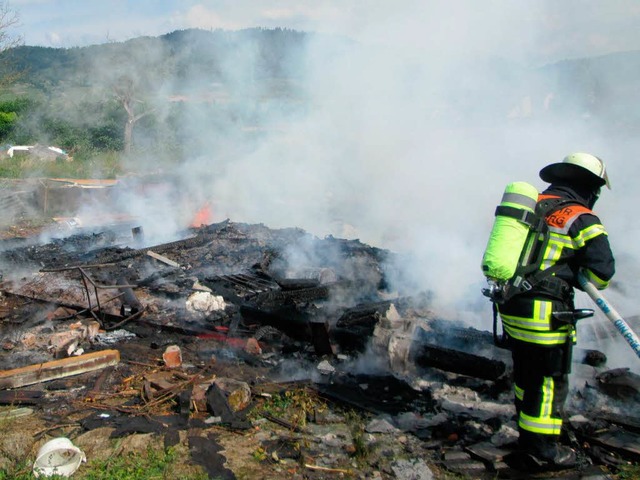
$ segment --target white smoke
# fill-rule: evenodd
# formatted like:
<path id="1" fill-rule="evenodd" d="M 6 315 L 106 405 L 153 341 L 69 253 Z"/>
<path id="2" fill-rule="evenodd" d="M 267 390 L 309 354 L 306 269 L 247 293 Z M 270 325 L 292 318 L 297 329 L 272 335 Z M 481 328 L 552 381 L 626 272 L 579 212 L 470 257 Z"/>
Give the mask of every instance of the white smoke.
<path id="1" fill-rule="evenodd" d="M 437 307 L 480 328 L 490 329 L 490 304 L 480 293 L 484 281 L 479 265 L 502 189 L 510 181 L 528 181 L 543 189 L 538 170 L 574 151 L 587 151 L 606 160 L 614 190 L 605 192 L 596 208 L 607 228 L 616 256 L 630 260 L 618 265 L 618 278 L 630 286 L 626 293 L 616 289 L 611 296 L 622 316 L 637 314 L 635 267 L 640 256 L 634 219 L 637 196 L 635 182 L 640 166 L 632 160 L 638 149 L 637 136 L 602 131 L 599 123 L 576 107 L 558 108 L 555 115 L 547 115 L 558 94 L 553 78 L 541 79 L 547 90 L 535 90 L 528 83 L 542 60 L 560 59 L 559 39 L 566 40 L 561 26 L 569 24 L 575 2 L 483 2 L 406 1 L 384 4 L 353 2 L 351 17 L 337 17 L 334 10 L 318 12 L 337 23 L 317 29 L 327 32 L 350 30 L 358 41 L 311 35 L 304 56 L 287 65 L 287 72 L 295 74 L 296 97 L 269 99 L 248 76 L 258 55 L 249 44 L 237 59 L 222 65 L 227 90 L 218 100 L 222 106 L 251 104 L 256 123 L 249 123 L 247 111 L 238 111 L 241 121 L 232 126 L 210 123 L 193 102 L 187 105 L 180 127 L 198 142 L 183 149 L 188 154 L 175 180 L 183 199 L 135 198 L 135 191 L 126 197 L 129 210 L 146 221 L 145 232 L 166 233 L 186 226 L 199 206 L 210 201 L 215 216 L 210 220 L 263 223 L 272 228 L 300 227 L 316 235 L 353 238 L 403 254 L 403 286 L 434 291 Z M 615 50 L 616 44 L 586 43 L 571 35 L 565 56 L 587 55 Z M 271 19 L 287 18 L 286 12 L 271 10 Z M 257 132 L 249 145 L 243 144 L 251 127 Z M 212 83 L 190 86 L 211 91 Z M 156 171 L 157 158 L 144 165 Z"/>

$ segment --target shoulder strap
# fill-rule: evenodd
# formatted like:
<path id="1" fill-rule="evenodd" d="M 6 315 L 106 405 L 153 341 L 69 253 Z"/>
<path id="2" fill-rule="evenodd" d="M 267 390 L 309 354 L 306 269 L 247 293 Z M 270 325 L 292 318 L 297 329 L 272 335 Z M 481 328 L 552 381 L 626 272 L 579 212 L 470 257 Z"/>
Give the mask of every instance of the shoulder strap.
<path id="1" fill-rule="evenodd" d="M 540 195 L 536 207 L 536 215 L 540 221 L 538 225 L 533 227 L 536 238 L 539 242 L 535 249 L 534 260 L 529 264 L 520 266 L 514 276 L 509 282 L 508 292 L 506 295 L 507 299 L 515 295 L 531 290 L 544 279 L 554 274 L 564 266 L 565 261 L 558 261 L 553 266 L 539 271 L 540 263 L 549 240 L 549 227 L 558 225 L 553 222 L 554 216 L 560 211 L 559 219 L 564 219 L 565 223 L 583 213 L 592 212 L 589 209 L 576 200 L 565 199 L 552 195 Z"/>
<path id="2" fill-rule="evenodd" d="M 544 195 L 540 194 L 538 198 L 538 202 L 536 205 L 536 213 L 548 217 L 553 214 L 558 214 L 558 212 L 564 212 L 563 215 L 567 215 L 572 213 L 576 214 L 589 213 L 593 213 L 591 209 L 590 209 L 580 201 L 572 199 L 566 199 L 553 195 Z M 567 207 L 573 207 L 570 209 Z"/>

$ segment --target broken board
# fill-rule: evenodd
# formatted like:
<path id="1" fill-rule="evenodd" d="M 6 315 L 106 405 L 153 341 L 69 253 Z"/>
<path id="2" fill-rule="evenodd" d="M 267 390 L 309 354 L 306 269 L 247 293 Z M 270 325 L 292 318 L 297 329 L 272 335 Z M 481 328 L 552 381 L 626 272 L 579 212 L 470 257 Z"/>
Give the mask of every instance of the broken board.
<path id="1" fill-rule="evenodd" d="M 101 369 L 118 363 L 120 359 L 119 351 L 115 350 L 105 350 L 103 351 L 93 352 L 86 354 L 32 365 L 15 369 L 0 371 L 0 389 L 16 388 L 66 377 Z"/>

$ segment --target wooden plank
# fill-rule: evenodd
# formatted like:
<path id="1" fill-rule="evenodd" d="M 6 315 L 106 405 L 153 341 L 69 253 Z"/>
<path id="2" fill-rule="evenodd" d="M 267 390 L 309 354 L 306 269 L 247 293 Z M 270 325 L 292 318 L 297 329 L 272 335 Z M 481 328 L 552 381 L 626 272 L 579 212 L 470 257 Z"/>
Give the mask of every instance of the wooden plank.
<path id="1" fill-rule="evenodd" d="M 156 253 L 150 250 L 148 252 L 147 250 L 147 255 L 168 265 L 175 267 L 179 267 L 180 265 L 176 262 L 173 261 L 162 255 Z"/>
<path id="2" fill-rule="evenodd" d="M 103 350 L 105 351 L 93 352 L 82 355 L 28 366 L 10 370 L 6 370 L 0 371 L 0 389 L 16 388 L 66 377 L 101 369 L 118 363 L 120 359 L 119 351 L 115 350 Z"/>

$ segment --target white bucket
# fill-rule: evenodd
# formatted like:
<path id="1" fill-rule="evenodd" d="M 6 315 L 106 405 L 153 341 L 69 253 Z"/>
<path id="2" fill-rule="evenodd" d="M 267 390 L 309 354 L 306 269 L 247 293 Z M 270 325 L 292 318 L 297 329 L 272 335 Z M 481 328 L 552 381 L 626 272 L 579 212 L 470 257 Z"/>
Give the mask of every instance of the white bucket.
<path id="1" fill-rule="evenodd" d="M 58 475 L 68 477 L 72 475 L 79 467 L 82 462 L 86 462 L 86 456 L 78 447 L 74 446 L 68 438 L 60 437 L 51 440 L 44 444 L 39 450 L 33 468 L 33 472 L 36 477 Z"/>

